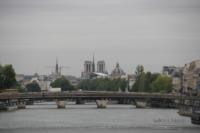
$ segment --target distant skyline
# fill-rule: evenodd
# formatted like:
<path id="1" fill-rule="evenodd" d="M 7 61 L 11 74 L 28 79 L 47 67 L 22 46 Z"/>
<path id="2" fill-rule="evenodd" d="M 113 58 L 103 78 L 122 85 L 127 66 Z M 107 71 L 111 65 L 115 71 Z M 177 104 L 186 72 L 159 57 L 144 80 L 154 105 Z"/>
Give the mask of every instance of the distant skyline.
<path id="1" fill-rule="evenodd" d="M 94 52 L 95 54 L 95 61 L 102 60 L 106 61 L 106 70 L 110 73 L 118 61 L 122 69 L 127 73 L 134 73 L 135 69 L 138 64 L 144 65 L 146 71 L 161 72 L 163 66 L 167 65 L 184 66 L 184 64 L 200 58 L 200 0 L 41 0 L 0 0 L 0 64 L 12 64 L 18 74 L 33 74 L 36 72 L 42 74 L 50 74 L 52 70 L 45 67 L 56 65 L 56 57 L 58 57 L 59 65 L 68 66 L 71 68 L 63 70 L 63 74 L 68 75 L 80 76 L 84 68 L 84 60 L 92 60 Z"/>

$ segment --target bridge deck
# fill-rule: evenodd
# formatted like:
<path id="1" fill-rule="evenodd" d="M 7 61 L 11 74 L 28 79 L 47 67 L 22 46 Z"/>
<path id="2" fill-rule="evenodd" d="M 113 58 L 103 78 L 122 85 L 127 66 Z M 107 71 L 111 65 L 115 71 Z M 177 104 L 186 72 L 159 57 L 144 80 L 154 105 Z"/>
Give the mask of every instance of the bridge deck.
<path id="1" fill-rule="evenodd" d="M 138 93 L 130 92 L 132 93 L 116 92 L 55 92 L 36 92 L 32 93 L 0 93 L 0 100 L 17 99 L 31 99 L 35 100 L 40 99 L 75 99 L 79 98 L 91 100 L 100 99 L 121 99 L 119 98 L 128 99 L 143 99 L 147 98 L 152 99 L 170 99 L 174 100 L 176 99 L 195 100 L 200 100 L 200 96 L 182 96 L 173 94 L 169 94 L 151 93 Z"/>

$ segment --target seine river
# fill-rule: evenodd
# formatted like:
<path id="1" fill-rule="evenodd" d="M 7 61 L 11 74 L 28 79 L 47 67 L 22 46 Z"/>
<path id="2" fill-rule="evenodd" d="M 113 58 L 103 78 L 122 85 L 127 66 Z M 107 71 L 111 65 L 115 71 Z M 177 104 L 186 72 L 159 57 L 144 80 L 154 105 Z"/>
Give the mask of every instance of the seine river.
<path id="1" fill-rule="evenodd" d="M 77 105 L 72 104 L 68 104 L 65 109 L 57 109 L 54 102 L 48 103 L 38 103 L 34 105 L 30 106 L 23 110 L 20 110 L 8 112 L 0 112 L 0 133 L 33 133 L 37 132 L 42 133 L 123 133 L 161 133 L 199 133 L 200 129 L 200 126 L 192 125 L 189 117 L 182 117 L 178 115 L 176 109 L 137 109 L 132 105 L 108 105 L 108 108 L 104 109 L 97 109 L 95 104 Z"/>

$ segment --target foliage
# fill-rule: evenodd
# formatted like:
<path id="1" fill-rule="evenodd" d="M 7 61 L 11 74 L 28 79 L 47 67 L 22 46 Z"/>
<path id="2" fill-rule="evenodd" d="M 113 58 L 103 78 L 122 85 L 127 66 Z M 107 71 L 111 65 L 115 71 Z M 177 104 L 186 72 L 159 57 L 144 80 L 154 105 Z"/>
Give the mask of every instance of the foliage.
<path id="1" fill-rule="evenodd" d="M 57 87 L 61 88 L 62 91 L 69 91 L 74 90 L 74 88 L 67 79 L 63 76 L 62 77 L 57 79 L 51 83 L 52 88 L 53 87 Z"/>
<path id="2" fill-rule="evenodd" d="M 83 89 L 81 90 L 97 91 L 118 91 L 119 89 L 119 88 L 123 91 L 125 91 L 125 89 L 127 86 L 128 82 L 124 79 L 115 79 L 111 80 L 111 79 L 106 78 L 104 79 L 91 79 L 83 80 L 79 83 L 78 88 Z"/>
<path id="3" fill-rule="evenodd" d="M 145 81 L 145 76 L 144 67 L 142 65 L 138 65 L 135 72 L 136 80 L 133 86 L 132 87 L 132 91 L 137 92 L 143 92 L 145 89 L 144 83 Z"/>
<path id="4" fill-rule="evenodd" d="M 128 86 L 128 81 L 124 80 L 126 79 L 123 79 L 119 80 L 119 87 L 122 91 L 126 91 L 125 90 Z"/>
<path id="5" fill-rule="evenodd" d="M 33 82 L 26 85 L 26 87 L 27 91 L 30 92 L 40 92 L 41 90 L 41 89 L 37 82 Z"/>
<path id="6" fill-rule="evenodd" d="M 151 86 L 152 82 L 156 80 L 156 78 L 161 74 L 154 73 L 152 74 L 151 72 L 147 72 L 145 75 L 144 89 L 144 92 L 151 92 Z"/>
<path id="7" fill-rule="evenodd" d="M 144 69 L 143 65 L 138 65 L 136 68 L 135 74 L 137 78 L 138 77 L 140 76 L 144 73 Z"/>
<path id="8" fill-rule="evenodd" d="M 166 88 L 159 88 L 159 89 L 155 86 L 158 86 L 155 84 L 158 84 L 153 82 L 159 78 L 157 77 L 161 77 L 160 74 L 153 74 L 150 72 L 146 72 L 145 74 L 144 69 L 144 67 L 142 65 L 138 65 L 135 72 L 136 78 L 136 80 L 132 87 L 132 90 L 130 91 L 139 92 L 162 92 L 160 91 L 165 92 L 167 92 L 171 90 L 172 89 L 168 88 L 170 90 L 166 91 Z M 169 84 L 169 80 L 166 80 L 166 79 L 161 82 L 165 85 L 168 85 Z M 155 83 L 154 84 L 154 85 L 151 84 Z"/>
<path id="9" fill-rule="evenodd" d="M 22 87 L 18 81 L 15 86 L 15 87 L 18 91 L 19 92 L 24 93 L 22 92 L 26 92 L 26 88 Z"/>
<path id="10" fill-rule="evenodd" d="M 26 89 L 21 87 L 20 87 L 16 89 L 18 90 L 18 92 L 22 93 L 26 92 Z"/>
<path id="11" fill-rule="evenodd" d="M 12 66 L 13 65 L 9 65 L 1 66 L 0 64 L 0 89 L 8 89 L 14 87 L 16 85 L 16 81 L 15 76 L 16 75 L 14 70 Z"/>
<path id="12" fill-rule="evenodd" d="M 173 87 L 172 83 L 172 79 L 171 78 L 166 76 L 161 76 L 161 75 L 157 77 L 155 81 L 153 81 L 151 85 L 152 91 L 153 92 L 162 92 L 167 93 L 171 92 Z"/>
<path id="13" fill-rule="evenodd" d="M 151 90 L 150 85 L 152 81 L 151 80 L 151 76 L 152 76 L 151 72 L 147 72 L 145 75 L 144 88 L 144 92 L 150 92 Z"/>

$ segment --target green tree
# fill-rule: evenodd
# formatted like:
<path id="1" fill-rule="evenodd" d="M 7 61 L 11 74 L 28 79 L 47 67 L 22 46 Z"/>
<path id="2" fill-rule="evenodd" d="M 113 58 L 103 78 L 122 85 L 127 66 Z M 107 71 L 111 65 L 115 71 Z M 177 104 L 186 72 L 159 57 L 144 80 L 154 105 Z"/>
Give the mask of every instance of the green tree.
<path id="1" fill-rule="evenodd" d="M 16 85 L 16 81 L 15 76 L 16 75 L 14 70 L 12 66 L 13 65 L 9 65 L 1 66 L 0 64 L 0 89 L 8 89 L 14 87 Z"/>
<path id="2" fill-rule="evenodd" d="M 127 86 L 127 81 L 124 79 L 116 79 L 112 80 L 107 78 L 103 79 L 93 79 L 83 80 L 79 83 L 78 88 L 82 89 L 83 90 L 99 91 L 118 91 L 119 88 L 123 89 L 121 90 L 124 91 Z"/>
<path id="3" fill-rule="evenodd" d="M 172 83 L 172 79 L 169 77 L 161 75 L 159 75 L 156 79 L 156 80 L 152 82 L 151 87 L 152 92 L 159 92 L 168 93 L 172 91 L 173 87 Z"/>
<path id="4" fill-rule="evenodd" d="M 20 83 L 18 81 L 15 86 L 15 87 L 18 91 L 19 92 L 24 93 L 22 92 L 26 92 L 26 88 L 22 87 Z"/>
<path id="5" fill-rule="evenodd" d="M 133 86 L 132 87 L 132 91 L 136 92 L 140 91 L 138 92 L 143 92 L 145 89 L 145 85 L 144 87 L 145 81 L 145 74 L 143 65 L 138 65 L 135 72 L 136 80 Z"/>
<path id="6" fill-rule="evenodd" d="M 145 73 L 143 72 L 140 77 L 139 80 L 139 87 L 138 88 L 139 92 L 144 92 L 145 90 L 145 85 L 144 87 L 145 83 Z"/>
<path id="7" fill-rule="evenodd" d="M 74 88 L 67 79 L 63 76 L 62 77 L 57 79 L 51 83 L 52 88 L 53 87 L 57 87 L 61 88 L 62 91 L 69 91 L 74 90 Z"/>
<path id="8" fill-rule="evenodd" d="M 138 65 L 135 72 L 136 78 L 136 80 L 132 87 L 131 91 L 138 92 L 149 92 L 153 91 L 150 89 L 152 89 L 151 85 L 153 81 L 155 81 L 160 74 L 153 73 L 153 74 L 150 72 L 146 72 L 145 74 L 144 69 L 144 67 L 142 65 Z"/>
<path id="9" fill-rule="evenodd" d="M 144 71 L 144 69 L 143 65 L 138 65 L 136 68 L 135 74 L 137 78 L 138 76 L 139 78 L 140 74 L 141 76 Z"/>
<path id="10" fill-rule="evenodd" d="M 152 76 L 151 72 L 147 72 L 145 75 L 144 88 L 145 93 L 146 92 L 150 92 L 151 90 L 150 86 L 151 82 L 151 76 Z"/>
<path id="11" fill-rule="evenodd" d="M 152 74 L 151 72 L 147 72 L 145 75 L 144 89 L 144 92 L 151 92 L 151 85 L 154 80 L 156 80 L 156 78 L 161 74 L 154 73 Z"/>
<path id="12" fill-rule="evenodd" d="M 0 64 L 0 89 L 3 89 L 4 87 L 4 79 L 3 68 Z"/>
<path id="13" fill-rule="evenodd" d="M 33 82 L 28 84 L 27 84 L 25 88 L 26 88 L 28 92 L 40 92 L 41 90 L 41 89 L 37 82 Z"/>
<path id="14" fill-rule="evenodd" d="M 126 91 L 124 90 L 126 89 L 128 85 L 128 81 L 124 79 L 120 79 L 118 86 L 120 87 L 122 91 Z"/>

